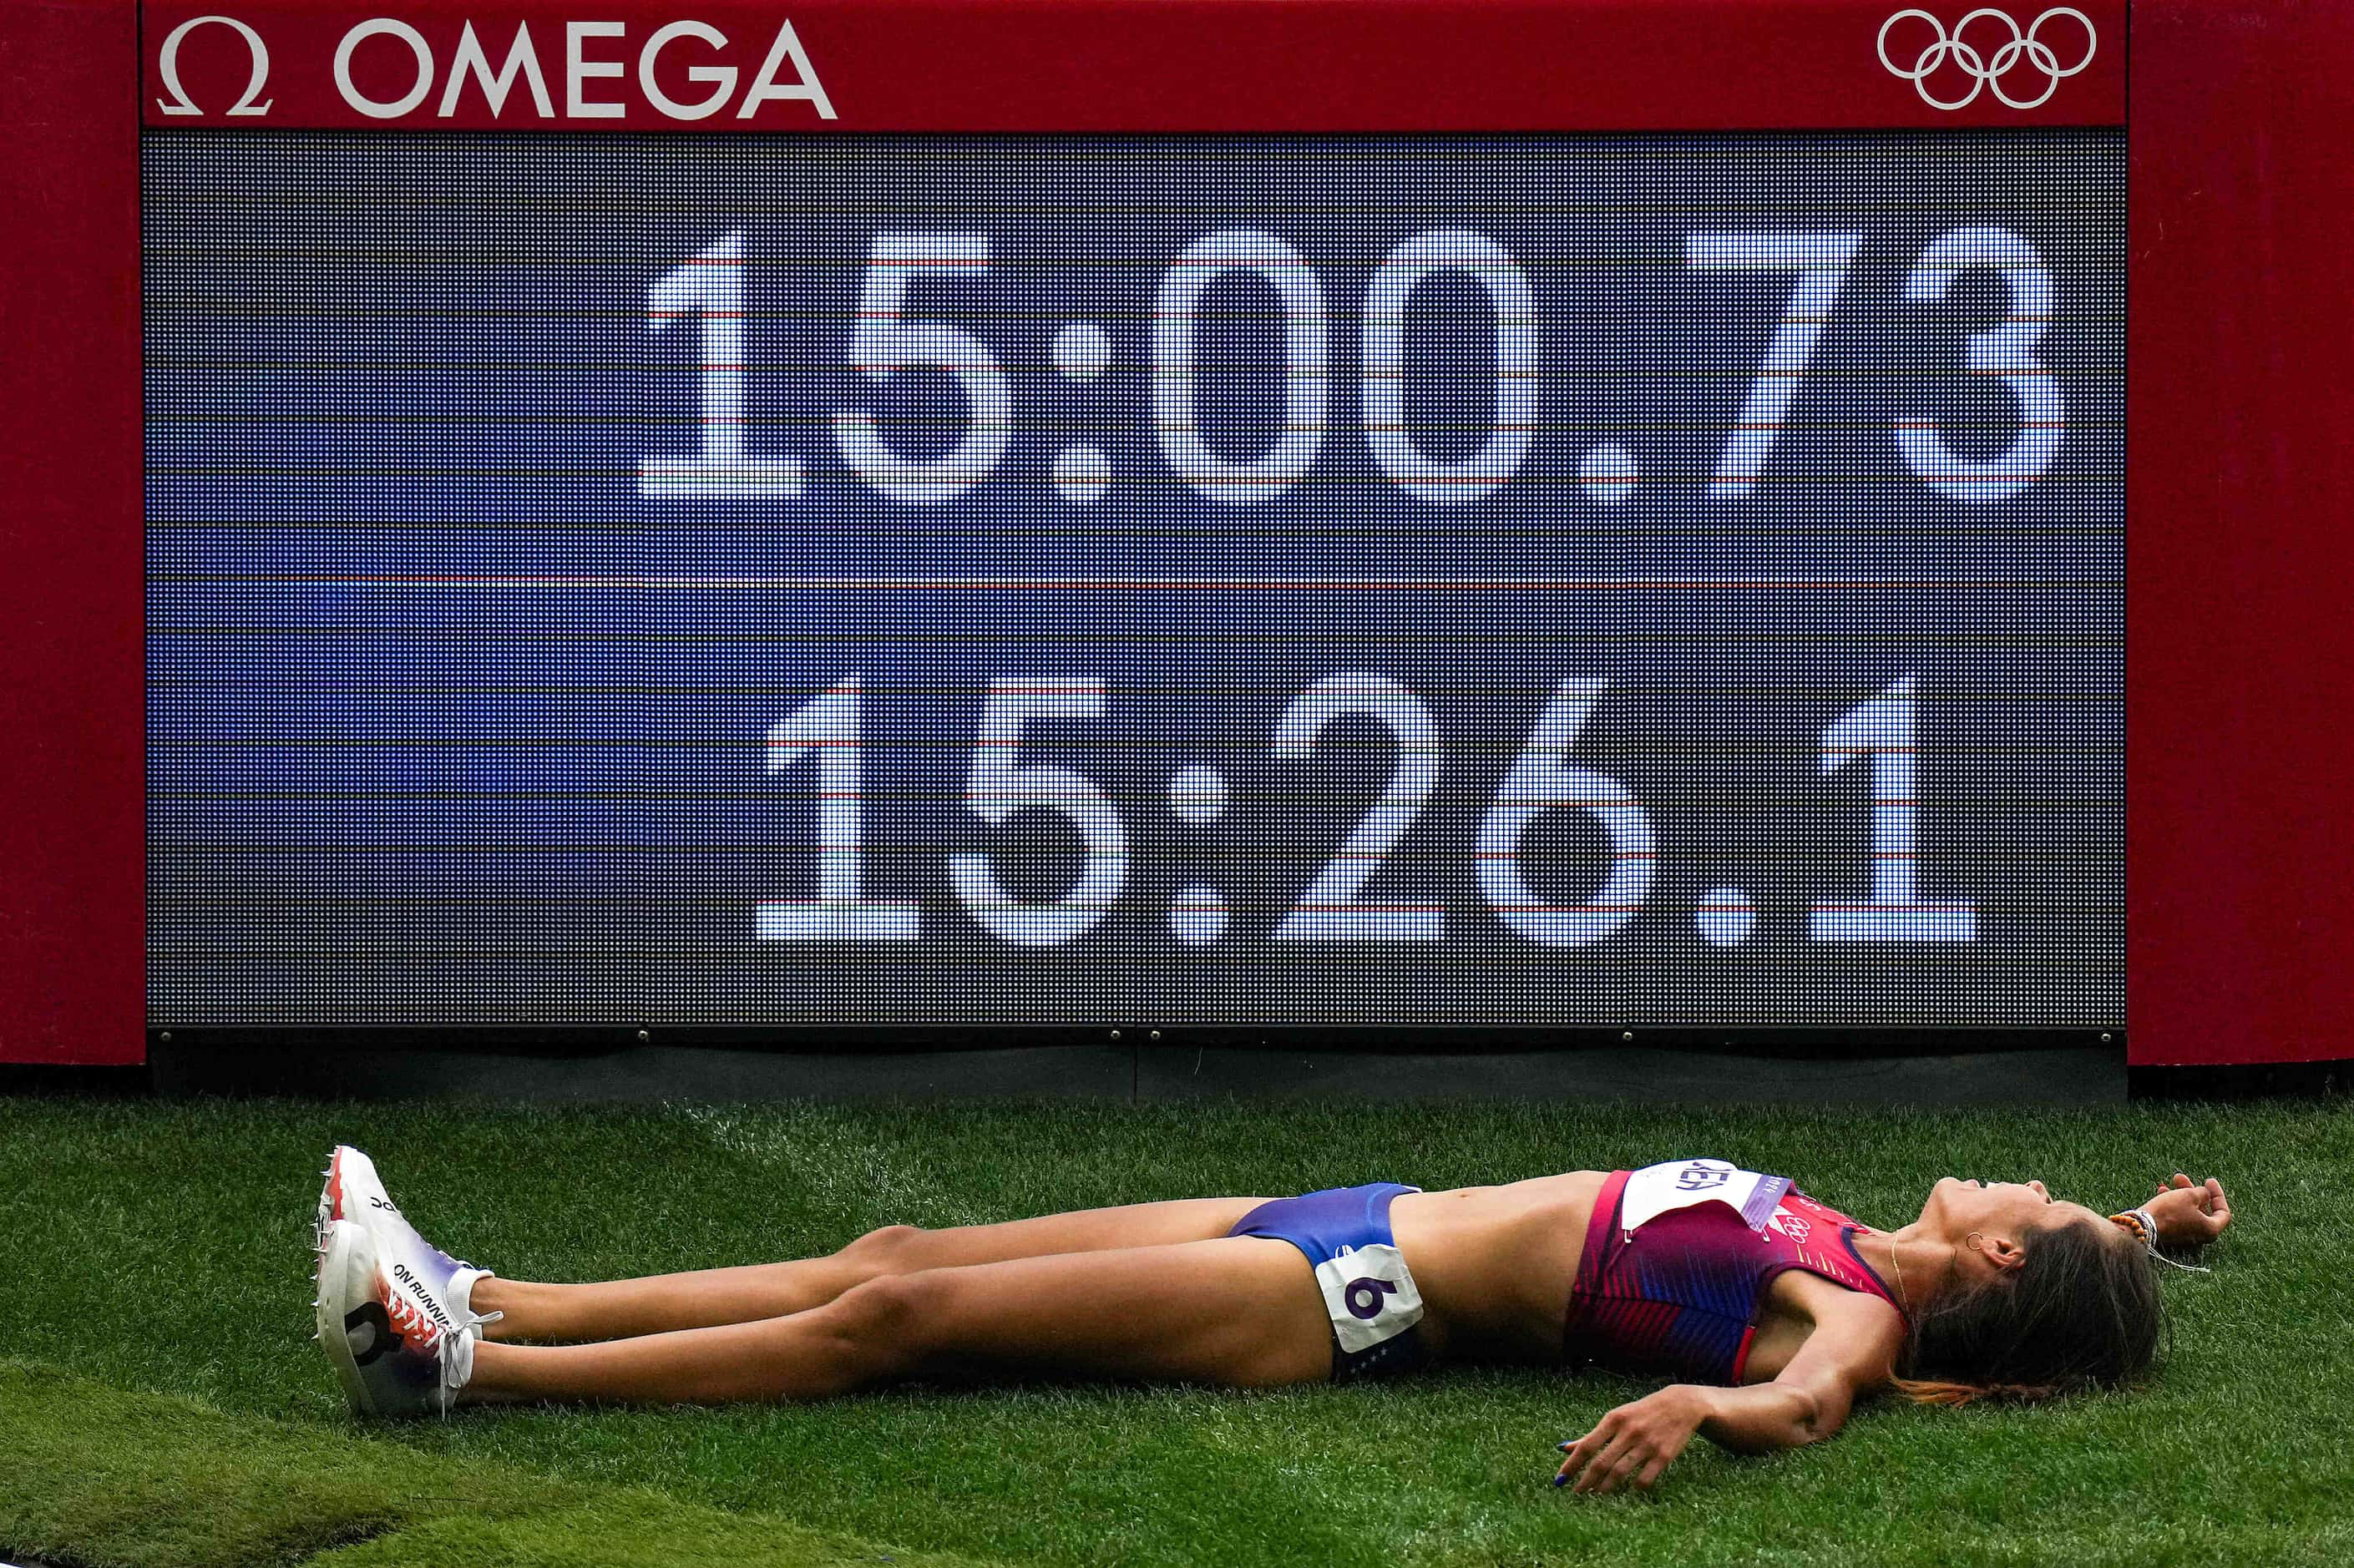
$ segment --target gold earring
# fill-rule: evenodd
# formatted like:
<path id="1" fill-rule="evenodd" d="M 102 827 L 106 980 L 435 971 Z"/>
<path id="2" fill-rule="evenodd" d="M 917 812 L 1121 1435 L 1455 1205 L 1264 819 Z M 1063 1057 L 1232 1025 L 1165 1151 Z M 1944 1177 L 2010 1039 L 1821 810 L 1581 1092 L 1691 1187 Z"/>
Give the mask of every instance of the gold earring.
<path id="1" fill-rule="evenodd" d="M 1967 1245 L 1970 1245 L 1977 1250 L 1984 1250 L 1976 1246 L 1983 1233 L 1974 1232 L 1969 1234 L 1966 1239 Z"/>

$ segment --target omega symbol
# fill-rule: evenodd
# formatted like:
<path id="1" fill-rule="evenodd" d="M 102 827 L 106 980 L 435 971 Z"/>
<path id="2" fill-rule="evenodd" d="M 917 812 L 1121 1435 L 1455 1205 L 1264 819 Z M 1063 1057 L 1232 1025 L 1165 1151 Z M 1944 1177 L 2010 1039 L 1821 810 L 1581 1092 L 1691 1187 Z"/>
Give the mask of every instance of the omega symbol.
<path id="1" fill-rule="evenodd" d="M 265 116 L 274 102 L 274 99 L 255 103 L 269 77 L 269 53 L 262 37 L 245 22 L 227 16 L 210 15 L 193 18 L 179 25 L 165 38 L 159 52 L 159 75 L 171 98 L 156 100 L 158 109 L 166 115 L 200 115 L 206 112 L 188 97 L 180 81 L 177 68 L 177 56 L 182 40 L 193 30 L 207 24 L 221 24 L 233 29 L 245 40 L 251 58 L 251 71 L 244 94 L 225 112 L 230 116 Z"/>

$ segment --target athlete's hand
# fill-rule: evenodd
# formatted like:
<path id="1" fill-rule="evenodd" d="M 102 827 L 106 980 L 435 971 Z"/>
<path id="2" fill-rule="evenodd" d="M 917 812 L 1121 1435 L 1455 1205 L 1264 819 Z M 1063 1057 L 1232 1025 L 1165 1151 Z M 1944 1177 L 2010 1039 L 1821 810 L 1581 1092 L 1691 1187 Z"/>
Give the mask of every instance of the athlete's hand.
<path id="1" fill-rule="evenodd" d="M 1559 1445 L 1568 1455 L 1553 1485 L 1574 1481 L 1575 1492 L 1605 1493 L 1628 1487 L 1648 1491 L 1666 1467 L 1683 1451 L 1707 1414 L 1707 1390 L 1692 1385 L 1670 1385 L 1641 1399 L 1612 1409 L 1592 1431 L 1573 1442 Z"/>
<path id="2" fill-rule="evenodd" d="M 2188 1175 L 2178 1171 L 2169 1181 L 2158 1182 L 2157 1194 L 2145 1206 L 2157 1224 L 2160 1243 L 2174 1246 L 2200 1247 L 2219 1236 L 2232 1221 L 2231 1208 L 2219 1181 L 2211 1177 L 2203 1183 L 2194 1183 Z"/>

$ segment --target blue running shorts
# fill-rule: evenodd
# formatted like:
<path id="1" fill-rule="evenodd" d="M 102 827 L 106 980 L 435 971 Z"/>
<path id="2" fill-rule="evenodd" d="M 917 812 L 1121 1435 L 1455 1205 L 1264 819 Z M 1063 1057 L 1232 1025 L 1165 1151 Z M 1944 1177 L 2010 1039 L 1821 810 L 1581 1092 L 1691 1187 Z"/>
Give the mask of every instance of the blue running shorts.
<path id="1" fill-rule="evenodd" d="M 1272 1200 L 1251 1210 L 1229 1231 L 1228 1235 L 1258 1235 L 1291 1242 L 1307 1256 L 1326 1302 L 1335 1338 L 1332 1382 L 1342 1383 L 1373 1374 L 1396 1375 L 1424 1364 L 1427 1351 L 1416 1326 L 1423 1314 L 1422 1299 L 1394 1238 L 1387 1213 L 1395 1195 L 1422 1190 L 1399 1183 L 1378 1182 Z"/>

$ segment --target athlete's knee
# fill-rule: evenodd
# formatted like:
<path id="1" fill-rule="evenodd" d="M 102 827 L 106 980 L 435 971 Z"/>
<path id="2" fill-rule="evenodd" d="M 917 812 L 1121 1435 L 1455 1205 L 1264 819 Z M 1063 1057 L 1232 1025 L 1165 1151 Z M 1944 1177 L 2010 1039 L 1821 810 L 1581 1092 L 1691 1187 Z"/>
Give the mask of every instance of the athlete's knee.
<path id="1" fill-rule="evenodd" d="M 847 1290 L 822 1309 L 830 1330 L 837 1336 L 860 1383 L 887 1379 L 916 1370 L 927 1353 L 926 1326 L 936 1318 L 932 1308 L 938 1294 L 935 1281 L 919 1273 L 878 1275 Z"/>
<path id="2" fill-rule="evenodd" d="M 913 1265 L 912 1255 L 920 1238 L 928 1234 L 919 1227 L 907 1224 L 880 1226 L 864 1234 L 841 1249 L 839 1255 L 875 1266 L 883 1271 L 900 1271 Z"/>

